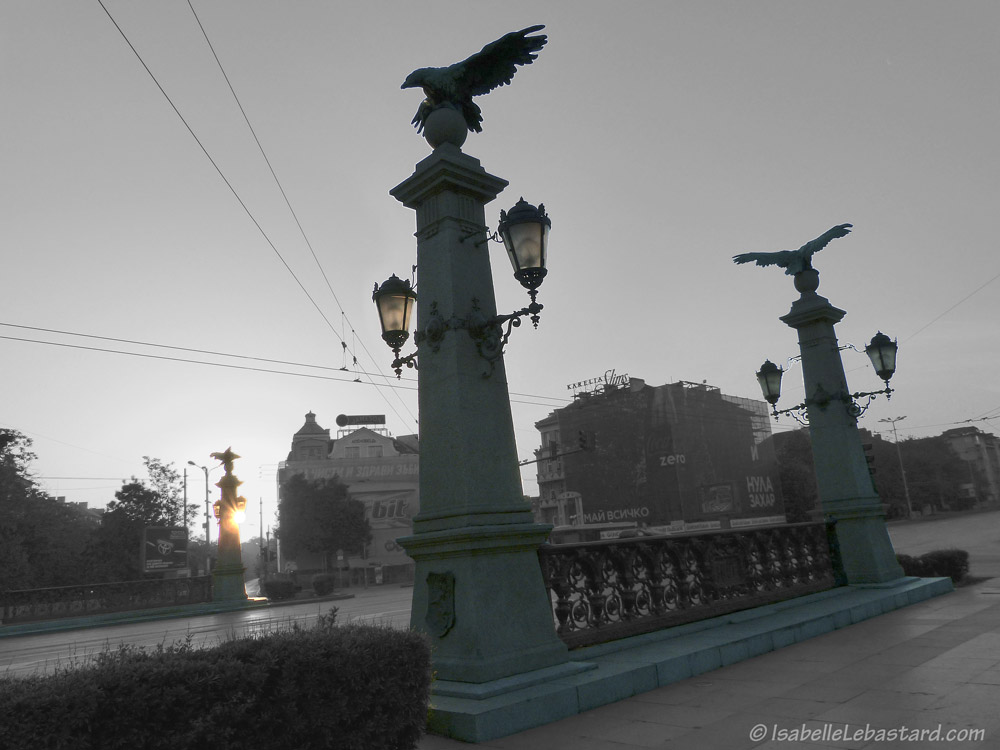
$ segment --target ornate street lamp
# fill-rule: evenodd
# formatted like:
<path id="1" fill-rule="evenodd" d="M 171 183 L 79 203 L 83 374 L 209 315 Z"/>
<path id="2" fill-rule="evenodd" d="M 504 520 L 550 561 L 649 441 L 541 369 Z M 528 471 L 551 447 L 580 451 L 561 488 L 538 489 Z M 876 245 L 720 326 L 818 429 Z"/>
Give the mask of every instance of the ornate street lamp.
<path id="1" fill-rule="evenodd" d="M 393 365 L 398 378 L 401 374 L 401 367 L 404 362 L 412 367 L 412 358 L 399 359 L 400 350 L 409 338 L 409 326 L 414 304 L 418 298 L 409 280 L 402 280 L 394 274 L 380 286 L 376 284 L 373 293 L 373 300 L 377 306 L 382 332 L 382 338 L 393 351 L 396 358 Z"/>
<path id="2" fill-rule="evenodd" d="M 501 211 L 498 233 L 506 249 L 514 271 L 514 276 L 529 292 L 534 303 L 537 288 L 541 285 L 547 272 L 546 266 L 548 233 L 551 227 L 551 222 L 545 211 L 543 203 L 536 207 L 528 203 L 522 197 L 509 212 Z"/>
<path id="3" fill-rule="evenodd" d="M 865 349 L 865 352 L 870 359 L 877 375 L 885 382 L 888 391 L 888 384 L 896 369 L 896 356 L 898 348 L 896 341 L 891 339 L 879 330 Z"/>
<path id="4" fill-rule="evenodd" d="M 238 525 L 243 523 L 245 521 L 246 515 L 245 511 L 247 503 L 246 497 L 238 496 L 234 508 L 234 520 Z"/>
<path id="5" fill-rule="evenodd" d="M 839 400 L 846 404 L 852 416 L 856 419 L 865 412 L 876 395 L 884 393 L 889 400 L 893 391 L 889 386 L 889 381 L 894 373 L 898 346 L 896 342 L 879 331 L 865 348 L 865 352 L 871 360 L 877 374 L 885 383 L 886 387 L 878 391 L 870 392 L 848 393 L 845 389 L 839 393 L 831 394 L 818 385 L 813 396 L 806 398 L 802 403 L 788 409 L 776 410 L 776 404 L 780 397 L 781 380 L 784 370 L 768 360 L 762 366 L 756 374 L 764 398 L 772 407 L 772 414 L 776 419 L 783 414 L 789 414 L 804 426 L 809 423 L 799 415 L 809 406 L 817 406 L 823 410 L 831 401 Z M 858 398 L 867 397 L 867 401 L 863 406 L 856 402 Z M 856 348 L 850 345 L 841 348 Z"/>
<path id="6" fill-rule="evenodd" d="M 774 407 L 779 399 L 780 395 L 781 380 L 784 370 L 767 359 L 756 374 L 764 399 Z"/>
<path id="7" fill-rule="evenodd" d="M 543 306 L 537 302 L 537 290 L 546 276 L 547 246 L 551 222 L 542 203 L 537 208 L 521 198 L 510 211 L 501 211 L 498 229 L 476 244 L 481 245 L 491 240 L 504 243 L 516 278 L 528 291 L 531 301 L 528 306 L 507 315 L 484 317 L 474 296 L 470 301 L 470 309 L 464 318 L 453 317 L 446 320 L 438 313 L 436 301 L 431 301 L 425 329 L 414 332 L 414 339 L 417 344 L 427 340 L 432 351 L 438 351 L 439 343 L 447 331 L 466 330 L 475 342 L 480 355 L 490 363 L 490 371 L 483 377 L 489 377 L 505 347 L 513 328 L 521 324 L 520 318 L 528 316 L 536 329 Z M 400 358 L 400 350 L 408 339 L 409 318 L 417 296 L 410 284 L 394 275 L 380 286 L 376 284 L 372 299 L 377 305 L 384 339 L 396 356 L 392 364 L 398 379 L 404 366 L 417 368 L 417 353 Z M 489 229 L 481 227 L 461 237 L 461 243 Z"/>

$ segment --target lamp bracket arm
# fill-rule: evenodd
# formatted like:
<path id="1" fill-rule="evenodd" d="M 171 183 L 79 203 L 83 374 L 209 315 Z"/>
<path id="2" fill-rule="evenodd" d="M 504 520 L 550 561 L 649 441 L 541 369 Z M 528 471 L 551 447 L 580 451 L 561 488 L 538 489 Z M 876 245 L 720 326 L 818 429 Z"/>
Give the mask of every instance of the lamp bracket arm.
<path id="1" fill-rule="evenodd" d="M 404 357 L 396 357 L 391 365 L 397 375 L 397 379 L 401 379 L 401 372 L 404 365 L 408 368 L 419 369 L 417 363 L 418 353 L 414 352 Z"/>
<path id="2" fill-rule="evenodd" d="M 465 241 L 485 232 L 485 238 L 475 243 L 475 247 L 479 247 L 491 241 L 498 243 L 503 243 L 497 231 L 490 232 L 489 226 L 482 225 L 470 230 L 460 238 L 460 243 L 464 243 Z"/>

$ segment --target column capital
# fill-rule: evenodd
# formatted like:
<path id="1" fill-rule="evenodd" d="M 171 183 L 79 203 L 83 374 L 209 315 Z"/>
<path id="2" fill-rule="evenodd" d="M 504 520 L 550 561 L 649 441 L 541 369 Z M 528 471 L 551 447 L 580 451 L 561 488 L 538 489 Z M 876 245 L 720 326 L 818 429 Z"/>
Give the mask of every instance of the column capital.
<path id="1" fill-rule="evenodd" d="M 446 190 L 468 195 L 482 203 L 487 203 L 495 199 L 508 185 L 508 181 L 486 172 L 478 159 L 463 153 L 460 149 L 450 144 L 443 144 L 417 164 L 413 174 L 388 193 L 409 208 L 416 209 L 431 196 Z"/>
<path id="2" fill-rule="evenodd" d="M 805 293 L 793 303 L 788 314 L 779 318 L 783 322 L 790 327 L 797 329 L 813 323 L 826 323 L 832 326 L 841 321 L 846 314 L 844 310 L 837 308 L 831 304 L 827 298 L 814 293 Z"/>

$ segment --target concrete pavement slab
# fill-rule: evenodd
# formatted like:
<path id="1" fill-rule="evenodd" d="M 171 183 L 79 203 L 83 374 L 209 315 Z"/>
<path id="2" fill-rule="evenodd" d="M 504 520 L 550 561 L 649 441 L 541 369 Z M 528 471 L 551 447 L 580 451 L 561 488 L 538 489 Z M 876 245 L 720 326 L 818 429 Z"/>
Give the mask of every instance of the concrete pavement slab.
<path id="1" fill-rule="evenodd" d="M 537 728 L 482 743 L 481 747 L 551 750 L 585 750 L 589 748 L 696 748 L 702 750 L 858 748 L 864 750 L 887 750 L 891 748 L 1000 748 L 1000 597 L 985 592 L 997 589 L 999 580 L 975 585 L 728 666 L 721 666 L 656 689 Z M 951 739 L 871 739 L 876 730 L 899 732 L 904 726 L 908 732 L 982 732 Z M 467 743 L 425 735 L 420 750 L 456 750 Z M 776 738 L 803 729 L 819 734 L 804 742 Z"/>

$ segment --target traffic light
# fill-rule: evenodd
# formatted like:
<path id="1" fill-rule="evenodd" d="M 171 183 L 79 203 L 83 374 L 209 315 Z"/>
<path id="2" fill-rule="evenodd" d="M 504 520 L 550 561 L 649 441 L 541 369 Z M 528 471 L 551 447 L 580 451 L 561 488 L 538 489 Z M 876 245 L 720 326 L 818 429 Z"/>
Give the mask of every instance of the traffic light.
<path id="1" fill-rule="evenodd" d="M 864 443 L 863 446 L 866 461 L 870 475 L 874 476 L 876 471 L 875 466 L 874 447 L 873 443 Z"/>

